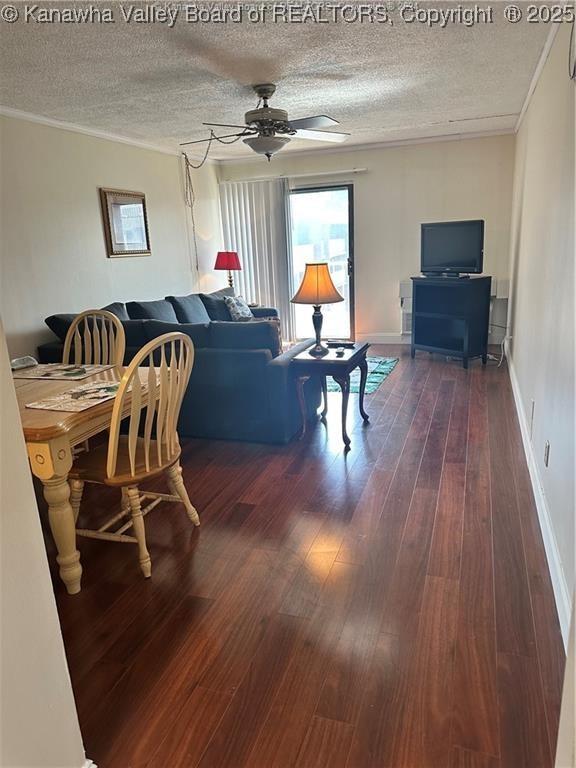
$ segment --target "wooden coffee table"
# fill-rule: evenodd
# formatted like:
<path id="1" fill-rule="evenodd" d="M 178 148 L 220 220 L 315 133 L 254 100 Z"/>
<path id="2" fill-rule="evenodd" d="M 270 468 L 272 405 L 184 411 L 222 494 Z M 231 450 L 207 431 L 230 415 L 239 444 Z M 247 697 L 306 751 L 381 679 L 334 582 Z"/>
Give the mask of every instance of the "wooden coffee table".
<path id="1" fill-rule="evenodd" d="M 306 429 L 306 411 L 304 395 L 304 385 L 311 377 L 318 376 L 321 380 L 324 404 L 321 416 L 325 419 L 328 409 L 326 376 L 330 375 L 340 386 L 342 393 L 342 438 L 346 448 L 350 447 L 351 441 L 346 430 L 347 409 L 350 390 L 350 374 L 356 367 L 360 367 L 361 375 L 359 397 L 359 410 L 364 422 L 368 423 L 369 417 L 364 408 L 364 398 L 368 369 L 366 357 L 370 345 L 366 343 L 355 343 L 353 348 L 346 348 L 342 356 L 336 356 L 336 349 L 331 348 L 328 354 L 321 358 L 312 357 L 306 349 L 292 359 L 291 364 L 295 370 L 297 389 L 302 420 L 302 427 L 300 438 L 304 436 Z"/>

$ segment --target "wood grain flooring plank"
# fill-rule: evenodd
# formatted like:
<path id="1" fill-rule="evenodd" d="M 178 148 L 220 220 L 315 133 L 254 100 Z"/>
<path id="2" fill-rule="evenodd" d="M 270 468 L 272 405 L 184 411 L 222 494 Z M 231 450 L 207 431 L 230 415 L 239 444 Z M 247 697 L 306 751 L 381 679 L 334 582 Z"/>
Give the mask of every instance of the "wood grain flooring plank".
<path id="1" fill-rule="evenodd" d="M 471 377 L 468 372 L 458 372 L 455 383 L 453 403 L 450 421 L 450 427 L 446 447 L 445 462 L 452 464 L 466 462 L 468 434 L 468 422 L 470 395 L 470 385 Z"/>
<path id="2" fill-rule="evenodd" d="M 354 734 L 346 768 L 383 768 L 382 756 L 387 733 L 387 723 L 397 715 L 399 703 L 398 693 L 401 689 L 400 682 L 408 666 L 413 647 L 413 639 L 381 634 L 378 639 L 377 645 L 369 667 L 360 715 Z"/>
<path id="3" fill-rule="evenodd" d="M 141 764 L 143 768 L 188 768 L 197 765 L 223 717 L 232 700 L 232 695 L 216 692 L 197 686 L 180 708 L 168 727 L 163 726 L 159 732 L 155 729 L 146 731 L 139 746 L 139 752 L 143 755 L 152 753 L 151 757 Z M 139 768 L 138 764 L 132 760 L 130 768 Z"/>
<path id="4" fill-rule="evenodd" d="M 487 628 L 495 628 L 494 574 L 493 569 L 492 520 L 488 419 L 485 380 L 480 370 L 472 369 L 467 454 L 463 529 L 461 562 L 466 565 L 461 570 L 460 597 L 460 620 L 470 632 L 485 632 Z"/>
<path id="5" fill-rule="evenodd" d="M 491 502 L 492 506 L 497 643 L 498 651 L 528 655 L 536 655 L 534 625 L 518 505 L 514 481 L 507 414 L 501 386 L 492 382 L 487 385 L 490 447 Z"/>
<path id="6" fill-rule="evenodd" d="M 388 595 L 384 609 L 381 630 L 386 633 L 403 636 L 407 633 L 415 632 L 419 622 L 421 601 L 423 596 L 429 557 L 429 552 L 437 503 L 437 492 L 418 487 L 414 492 L 389 588 Z"/>
<path id="7" fill-rule="evenodd" d="M 360 570 L 356 566 L 335 562 L 323 589 L 321 598 L 314 616 L 303 623 L 300 638 L 294 649 L 286 671 L 273 701 L 267 718 L 250 755 L 249 765 L 271 768 L 288 768 L 297 764 L 298 753 L 311 723 L 329 666 L 333 649 L 337 646 L 348 614 Z"/>
<path id="8" fill-rule="evenodd" d="M 500 739 L 498 705 L 496 644 L 495 631 L 491 628 L 487 628 L 483 631 L 477 627 L 473 633 L 465 624 L 460 624 L 456 641 L 454 667 L 454 700 L 452 733 L 451 738 L 454 745 L 470 750 L 497 756 L 500 750 Z"/>
<path id="9" fill-rule="evenodd" d="M 384 765 L 426 768 L 437 768 L 449 764 L 451 719 L 453 700 L 453 658 L 457 627 L 458 605 L 458 581 L 427 576 L 418 631 L 416 649 L 407 677 L 409 684 L 403 697 L 402 718 L 395 733 L 389 733 L 391 750 L 385 752 Z"/>
<path id="10" fill-rule="evenodd" d="M 297 761 L 298 768 L 345 768 L 353 734 L 353 727 L 345 723 L 333 721 L 318 717 L 314 717 L 298 756 Z"/>
<path id="11" fill-rule="evenodd" d="M 454 382 L 449 380 L 442 380 L 439 387 L 438 394 L 417 477 L 416 488 L 437 491 L 439 487 L 451 414 L 454 388 Z"/>
<path id="12" fill-rule="evenodd" d="M 472 751 L 458 747 L 453 747 L 451 755 L 449 768 L 500 768 L 500 762 L 499 758 Z"/>
<path id="13" fill-rule="evenodd" d="M 445 463 L 443 468 L 428 564 L 427 574 L 454 579 L 460 578 L 465 489 L 466 469 L 465 463 Z"/>
<path id="14" fill-rule="evenodd" d="M 261 728 L 266 714 L 288 663 L 303 620 L 292 617 L 278 615 L 272 619 L 268 627 L 259 652 L 250 664 L 243 681 L 224 715 L 198 764 L 199 768 L 239 768 L 246 765 L 255 765 L 247 761 L 251 748 Z"/>
<path id="15" fill-rule="evenodd" d="M 498 653 L 498 684 L 501 740 L 500 753 L 502 768 L 549 768 L 554 764 L 549 746 L 545 711 L 537 662 L 535 658 L 512 654 Z"/>
<path id="16" fill-rule="evenodd" d="M 150 725 L 150 719 L 161 718 L 166 709 L 170 710 L 170 688 L 160 684 L 163 696 L 158 699 L 154 693 L 162 679 L 166 664 L 185 650 L 191 626 L 203 620 L 213 606 L 213 602 L 202 598 L 184 598 L 170 615 L 168 619 L 158 626 L 150 639 L 136 648 L 134 652 L 134 661 L 109 689 L 101 691 L 101 696 L 89 710 L 84 706 L 79 707 L 84 714 L 81 724 L 83 736 L 89 746 L 90 754 L 97 764 L 114 768 L 125 768 L 134 757 L 142 734 Z M 141 709 L 143 702 L 153 700 L 156 705 Z M 182 678 L 179 685 L 186 687 L 186 679 Z M 75 688 L 80 693 L 86 686 Z"/>
<path id="17" fill-rule="evenodd" d="M 421 617 L 416 635 L 409 633 L 402 637 L 382 634 L 380 645 L 375 654 L 365 696 L 348 763 L 348 768 L 440 768 L 447 765 L 449 757 L 452 701 L 452 667 L 458 608 L 458 582 L 436 577 L 427 577 Z"/>

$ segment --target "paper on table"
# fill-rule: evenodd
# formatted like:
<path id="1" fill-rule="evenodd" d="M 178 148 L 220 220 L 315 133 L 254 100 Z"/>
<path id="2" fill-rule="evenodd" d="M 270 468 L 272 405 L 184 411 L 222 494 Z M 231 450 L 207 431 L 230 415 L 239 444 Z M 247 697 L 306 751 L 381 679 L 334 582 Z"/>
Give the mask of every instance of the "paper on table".
<path id="1" fill-rule="evenodd" d="M 97 382 L 90 384 L 84 384 L 60 394 L 48 397 L 42 400 L 26 404 L 27 408 L 46 410 L 50 410 L 72 412 L 80 412 L 87 409 L 114 398 L 119 387 L 119 382 Z"/>
<path id="2" fill-rule="evenodd" d="M 78 365 L 56 364 L 41 364 L 30 368 L 17 370 L 13 372 L 13 378 L 22 379 L 40 379 L 63 380 L 81 380 L 114 367 L 110 365 L 88 365 L 82 366 Z"/>

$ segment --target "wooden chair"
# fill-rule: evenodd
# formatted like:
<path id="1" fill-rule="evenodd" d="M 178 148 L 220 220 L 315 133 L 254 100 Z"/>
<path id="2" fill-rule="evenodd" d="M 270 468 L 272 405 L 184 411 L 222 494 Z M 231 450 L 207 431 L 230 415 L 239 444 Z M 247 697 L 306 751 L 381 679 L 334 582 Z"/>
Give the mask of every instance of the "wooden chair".
<path id="1" fill-rule="evenodd" d="M 69 474 L 71 486 L 71 503 L 77 520 L 85 481 L 99 483 L 123 489 L 121 511 L 96 530 L 78 529 L 77 535 L 106 540 L 138 543 L 140 565 L 145 577 L 151 576 L 151 562 L 146 543 L 143 517 L 162 500 L 183 503 L 189 518 L 194 525 L 199 525 L 199 517 L 189 498 L 182 479 L 182 472 L 179 461 L 181 451 L 177 431 L 179 413 L 194 362 L 194 347 L 189 337 L 179 333 L 169 333 L 151 341 L 139 351 L 125 371 L 115 398 L 108 444 L 97 447 L 77 457 Z M 162 475 L 166 476 L 170 494 L 139 491 L 139 483 Z M 120 434 L 120 426 L 123 419 L 127 419 L 127 435 Z M 138 369 L 147 361 L 148 372 L 142 378 Z M 146 507 L 142 509 L 142 501 L 153 499 Z M 124 532 L 132 527 L 134 535 L 128 535 Z M 120 526 L 114 531 L 110 530 L 117 522 Z"/>
<path id="2" fill-rule="evenodd" d="M 67 333 L 64 344 L 63 357 L 63 363 L 67 364 L 71 362 L 76 365 L 107 365 L 122 366 L 125 352 L 125 336 L 123 327 L 120 320 L 111 312 L 104 310 L 88 310 L 76 316 Z M 71 361 L 71 351 L 73 351 L 73 360 Z"/>

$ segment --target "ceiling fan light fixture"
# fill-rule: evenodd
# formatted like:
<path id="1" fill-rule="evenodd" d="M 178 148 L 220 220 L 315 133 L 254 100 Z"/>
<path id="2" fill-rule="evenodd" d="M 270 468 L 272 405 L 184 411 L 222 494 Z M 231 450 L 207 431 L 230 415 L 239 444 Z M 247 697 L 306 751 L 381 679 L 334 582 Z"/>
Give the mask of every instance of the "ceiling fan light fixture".
<path id="1" fill-rule="evenodd" d="M 243 142 L 249 146 L 255 153 L 265 155 L 270 160 L 272 155 L 281 150 L 286 144 L 290 142 L 290 138 L 282 136 L 261 136 L 254 136 L 243 139 Z"/>

